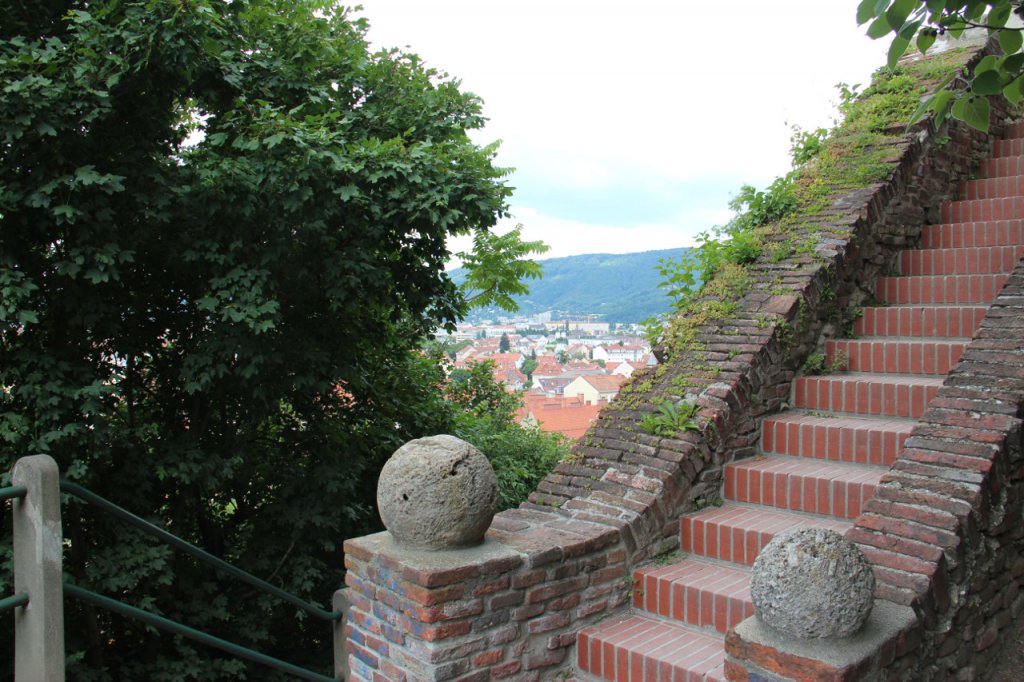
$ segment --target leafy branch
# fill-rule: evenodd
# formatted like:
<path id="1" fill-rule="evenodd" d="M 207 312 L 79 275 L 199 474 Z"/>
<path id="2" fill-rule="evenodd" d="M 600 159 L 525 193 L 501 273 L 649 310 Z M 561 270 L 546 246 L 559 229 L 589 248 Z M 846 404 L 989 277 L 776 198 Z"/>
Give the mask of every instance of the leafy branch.
<path id="1" fill-rule="evenodd" d="M 1014 105 L 1024 100 L 1024 36 L 1020 27 L 1006 25 L 1012 15 L 1024 19 L 1024 3 L 1019 0 L 947 0 L 862 0 L 857 10 L 858 25 L 868 24 L 867 35 L 875 40 L 894 33 L 888 54 L 888 64 L 891 69 L 914 43 L 922 55 L 933 46 L 939 36 L 947 35 L 959 40 L 967 29 L 983 29 L 996 38 L 1003 53 L 1002 57 L 991 55 L 982 59 L 974 70 L 973 77 L 964 79 L 964 87 L 954 90 L 946 89 L 956 80 L 956 73 L 941 84 L 931 96 L 924 99 L 909 121 L 913 124 L 931 111 L 938 127 L 950 116 L 984 132 L 988 132 L 991 109 L 989 98 L 1001 94 Z"/>
<path id="2" fill-rule="evenodd" d="M 510 313 L 519 309 L 514 297 L 529 293 L 529 287 L 524 280 L 542 278 L 544 268 L 536 261 L 524 257 L 533 254 L 543 254 L 551 248 L 541 241 L 522 241 L 522 225 L 518 225 L 503 236 L 487 230 L 478 230 L 474 235 L 473 251 L 457 253 L 468 273 L 460 288 L 469 308 L 483 308 L 494 304 Z"/>

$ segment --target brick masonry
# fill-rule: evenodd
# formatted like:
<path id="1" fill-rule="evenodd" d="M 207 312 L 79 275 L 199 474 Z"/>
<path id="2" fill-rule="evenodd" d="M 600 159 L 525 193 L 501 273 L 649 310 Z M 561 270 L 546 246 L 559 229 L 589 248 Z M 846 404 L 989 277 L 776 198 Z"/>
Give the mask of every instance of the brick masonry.
<path id="1" fill-rule="evenodd" d="M 873 297 L 878 277 L 898 269 L 896 249 L 920 243 L 923 224 L 939 222 L 942 203 L 990 150 L 987 136 L 952 125 L 939 136 L 921 126 L 892 146 L 890 177 L 866 188 L 837 193 L 830 209 L 796 229 L 819 237 L 816 258 L 796 255 L 777 263 L 763 259 L 750 268 L 755 284 L 728 321 L 699 330 L 703 350 L 680 353 L 655 369 L 639 372 L 578 445 L 572 458 L 558 466 L 519 509 L 498 513 L 480 551 L 445 553 L 435 561 L 410 556 L 378 535 L 345 542 L 347 578 L 352 606 L 348 627 L 352 680 L 549 680 L 572 669 L 578 630 L 621 613 L 630 605 L 633 567 L 680 544 L 679 515 L 716 498 L 726 481 L 726 464 L 754 453 L 760 420 L 788 403 L 797 368 L 842 310 Z M 1023 346 L 1006 337 L 1024 333 L 1024 274 L 1017 269 L 984 325 L 980 339 L 963 350 L 961 367 L 943 384 L 929 378 L 892 391 L 920 395 L 909 403 L 927 420 L 910 433 L 905 453 L 882 480 L 844 482 L 864 491 L 862 508 L 844 512 L 882 575 L 878 595 L 916 608 L 923 628 L 913 647 L 904 644 L 885 672 L 894 675 L 976 666 L 974 652 L 993 651 L 1002 628 L 1024 603 L 1015 586 L 1024 572 L 1024 556 L 1005 551 L 1024 533 L 1016 484 L 1021 477 L 1019 416 L 1024 394 Z M 649 435 L 638 426 L 660 400 L 687 397 L 698 402 L 701 428 L 669 439 Z M 883 311 L 857 323 L 921 329 L 921 325 L 971 325 L 981 309 L 938 320 L 889 319 Z M 772 436 L 783 448 L 788 437 L 828 438 L 828 425 L 772 426 Z M 1013 232 L 1003 213 L 988 215 L 965 199 L 964 205 L 981 232 Z M 805 388 L 803 395 L 865 401 L 852 389 Z M 955 287 L 950 296 L 969 296 L 973 287 L 1001 287 L 992 281 Z M 855 457 L 856 445 L 836 443 L 836 458 Z M 918 295 L 947 295 L 922 279 Z M 922 237 L 939 243 L 948 238 L 937 230 Z M 733 469 L 730 484 L 741 486 L 741 471 Z M 882 397 L 877 400 L 882 413 L 892 402 Z"/>
<path id="2" fill-rule="evenodd" d="M 879 679 L 981 679 L 1000 655 L 1000 636 L 1024 606 L 1020 585 L 1024 577 L 1024 455 L 1021 426 L 1024 399 L 1024 263 L 1019 263 L 957 366 L 953 369 L 907 440 L 905 448 L 875 493 L 847 536 L 859 544 L 876 567 L 877 596 L 914 608 L 920 620 L 920 630 L 913 635 L 918 644 L 876 673 Z"/>

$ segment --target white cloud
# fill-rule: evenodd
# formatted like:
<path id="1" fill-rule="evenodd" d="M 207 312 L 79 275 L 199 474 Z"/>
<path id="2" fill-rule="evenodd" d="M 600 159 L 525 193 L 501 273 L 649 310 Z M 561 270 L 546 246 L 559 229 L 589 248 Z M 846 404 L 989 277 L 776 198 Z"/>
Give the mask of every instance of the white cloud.
<path id="1" fill-rule="evenodd" d="M 634 178 L 649 178 L 659 186 L 680 186 L 718 176 L 738 177 L 759 185 L 788 170 L 788 123 L 810 128 L 830 124 L 835 82 L 866 82 L 871 71 L 884 62 L 885 41 L 870 41 L 854 23 L 857 0 L 791 0 L 782 4 L 751 0 L 698 4 L 667 0 L 633 0 L 629 4 L 600 0 L 362 0 L 371 25 L 370 39 L 383 46 L 408 45 L 430 64 L 462 78 L 464 88 L 483 96 L 490 124 L 474 138 L 482 142 L 503 139 L 497 163 L 518 168 L 509 183 L 524 188 L 512 201 L 537 211 L 529 217 L 545 221 L 547 242 L 571 242 L 590 249 L 578 225 L 588 225 L 593 235 L 592 217 L 575 219 L 528 194 L 533 180 L 547 184 L 546 202 L 562 187 L 567 195 L 583 188 L 605 193 Z M 651 228 L 626 240 L 622 232 L 607 232 L 639 247 L 654 243 Z M 556 223 L 541 216 L 554 213 L 564 218 Z M 675 234 L 666 225 L 661 236 L 670 240 Z M 565 229 L 572 239 L 554 233 Z"/>
<path id="2" fill-rule="evenodd" d="M 502 228 L 508 228 L 516 224 L 523 224 L 523 238 L 528 241 L 541 240 L 551 248 L 542 258 L 560 257 L 582 253 L 626 253 L 692 246 L 697 233 L 727 221 L 733 215 L 727 210 L 715 211 L 700 209 L 679 213 L 672 222 L 639 224 L 628 227 L 616 225 L 585 222 L 553 217 L 528 207 L 518 207 L 512 206 L 513 217 Z"/>

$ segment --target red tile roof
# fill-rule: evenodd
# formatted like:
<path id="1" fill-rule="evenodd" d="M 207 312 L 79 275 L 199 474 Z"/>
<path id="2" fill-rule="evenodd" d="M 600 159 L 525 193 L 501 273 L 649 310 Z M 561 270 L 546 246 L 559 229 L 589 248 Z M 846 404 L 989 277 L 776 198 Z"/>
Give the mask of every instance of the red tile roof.
<path id="1" fill-rule="evenodd" d="M 601 392 L 606 392 L 617 391 L 627 379 L 621 375 L 597 375 L 593 376 L 583 376 L 582 379 Z"/>
<path id="2" fill-rule="evenodd" d="M 528 415 L 532 415 L 541 431 L 561 433 L 572 439 L 579 439 L 595 421 L 602 406 L 607 403 L 602 401 L 598 404 L 584 404 L 579 397 L 567 398 L 560 397 L 554 398 L 527 392 L 524 396 L 524 405 L 520 412 L 520 421 Z"/>

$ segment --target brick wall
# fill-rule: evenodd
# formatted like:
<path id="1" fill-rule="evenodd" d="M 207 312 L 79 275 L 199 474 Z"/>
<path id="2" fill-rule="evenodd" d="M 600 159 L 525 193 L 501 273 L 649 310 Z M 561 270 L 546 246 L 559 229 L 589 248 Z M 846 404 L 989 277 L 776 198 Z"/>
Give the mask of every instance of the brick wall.
<path id="1" fill-rule="evenodd" d="M 813 679 L 856 680 L 986 680 L 1008 646 L 1020 647 L 1019 642 L 1005 640 L 1011 623 L 1024 608 L 1024 433 L 1022 427 L 1024 404 L 1024 261 L 1020 261 L 986 316 L 977 335 L 912 430 L 905 447 L 846 536 L 859 545 L 873 566 L 876 578 L 876 609 L 888 610 L 873 633 L 873 649 L 859 642 L 818 644 L 779 638 L 749 637 L 737 630 L 726 637 L 728 679 L 756 679 L 749 674 L 766 674 L 778 682 Z"/>
<path id="2" fill-rule="evenodd" d="M 877 596 L 914 608 L 921 625 L 911 636 L 916 645 L 894 660 L 880 676 L 901 679 L 981 679 L 1000 654 L 999 640 L 1007 625 L 1024 607 L 1024 595 L 1019 591 L 1024 575 L 1024 452 L 1021 428 L 1024 400 L 1024 264 L 1020 262 L 990 310 L 977 335 L 913 431 L 897 461 L 859 517 L 848 537 L 860 545 L 876 569 Z"/>
<path id="3" fill-rule="evenodd" d="M 796 369 L 841 311 L 869 297 L 875 277 L 892 267 L 894 249 L 917 242 L 922 224 L 934 217 L 957 180 L 966 177 L 989 144 L 987 137 L 955 125 L 938 135 L 922 126 L 892 144 L 890 177 L 867 188 L 836 193 L 828 209 L 796 226 L 795 232 L 817 236 L 815 256 L 793 256 L 776 263 L 763 258 L 749 269 L 755 283 L 728 321 L 697 330 L 702 349 L 679 353 L 656 368 L 637 373 L 582 440 L 570 461 L 560 464 L 521 508 L 497 514 L 483 546 L 448 552 L 413 552 L 394 545 L 387 533 L 346 541 L 345 548 L 352 607 L 349 628 L 353 680 L 532 680 L 553 678 L 569 668 L 577 631 L 628 605 L 632 567 L 678 545 L 678 515 L 715 500 L 721 487 L 723 462 L 754 453 L 759 418 L 787 403 Z M 980 560 L 966 550 L 976 545 L 998 574 L 1000 566 L 988 537 L 969 535 L 989 527 L 1012 534 L 1005 512 L 980 515 L 1011 489 L 1003 484 L 990 491 L 980 479 L 983 457 L 969 453 L 936 455 L 936 450 L 914 444 L 910 456 L 882 487 L 899 499 L 872 501 L 865 523 L 883 523 L 882 529 L 859 525 L 864 540 L 876 532 L 887 536 L 902 523 L 912 539 L 925 540 L 921 555 L 894 554 L 891 578 L 882 582 L 886 595 L 920 607 L 939 630 L 949 618 L 980 630 L 1006 620 L 999 608 L 980 621 L 970 607 L 989 588 L 982 586 L 965 599 L 951 596 Z M 697 401 L 702 428 L 669 439 L 649 435 L 639 425 L 661 399 Z M 939 487 L 920 499 L 951 497 L 933 513 L 919 512 L 938 526 L 900 517 L 909 498 L 899 498 L 906 477 L 920 479 L 922 467 L 938 471 Z M 980 433 L 991 461 L 993 427 L 1011 423 L 1005 412 L 996 412 L 979 423 L 942 425 Z M 951 394 L 949 409 L 962 411 L 970 396 Z M 957 656 L 937 641 L 933 647 L 939 658 Z M 1024 572 L 1024 563 L 1003 567 L 1006 576 Z M 893 665 L 915 668 L 913 653 Z M 909 503 L 916 511 L 925 505 L 915 496 Z M 977 494 L 964 492 L 964 486 L 977 486 Z M 1020 608 L 1016 596 L 1005 607 Z"/>

